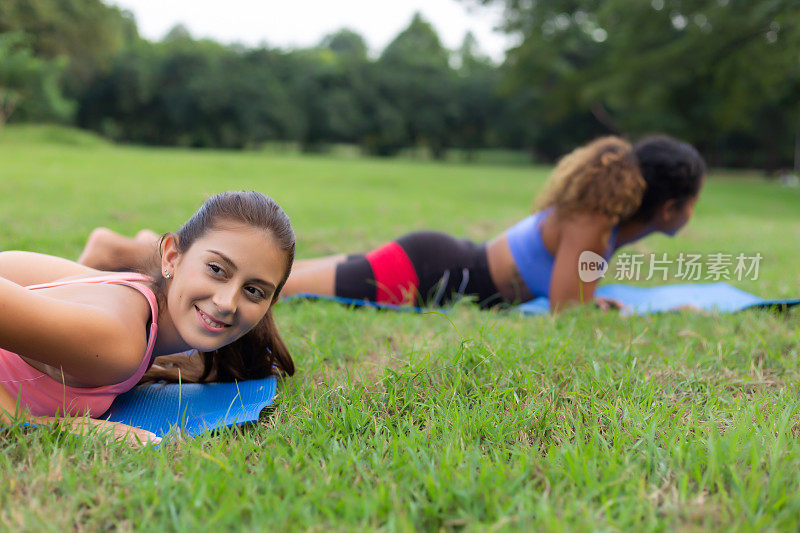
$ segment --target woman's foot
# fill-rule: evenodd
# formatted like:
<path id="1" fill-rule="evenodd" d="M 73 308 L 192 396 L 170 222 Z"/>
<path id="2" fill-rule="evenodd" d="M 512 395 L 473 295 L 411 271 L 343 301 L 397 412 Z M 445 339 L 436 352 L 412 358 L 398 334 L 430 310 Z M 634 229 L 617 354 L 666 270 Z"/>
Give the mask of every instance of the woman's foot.
<path id="1" fill-rule="evenodd" d="M 162 236 L 149 229 L 144 229 L 139 231 L 134 238 L 136 241 L 148 244 L 156 244 Z"/>
<path id="2" fill-rule="evenodd" d="M 91 232 L 88 238 L 83 251 L 77 261 L 80 264 L 100 270 L 108 270 L 110 259 L 111 259 L 109 250 L 116 237 L 122 237 L 108 228 L 98 227 Z"/>
<path id="3" fill-rule="evenodd" d="M 97 228 L 91 232 L 84 249 L 78 260 L 78 263 L 100 270 L 113 271 L 138 270 L 149 260 L 156 251 L 159 238 L 157 234 L 149 230 L 140 231 L 135 238 L 126 237 L 106 228 Z"/>

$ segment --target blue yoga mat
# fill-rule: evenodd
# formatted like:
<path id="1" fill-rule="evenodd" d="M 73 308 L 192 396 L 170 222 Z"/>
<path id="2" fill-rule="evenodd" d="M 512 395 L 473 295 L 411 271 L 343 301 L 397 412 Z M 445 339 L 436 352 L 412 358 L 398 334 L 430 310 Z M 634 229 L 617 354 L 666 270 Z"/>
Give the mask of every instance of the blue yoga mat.
<path id="1" fill-rule="evenodd" d="M 782 308 L 800 304 L 800 299 L 764 299 L 723 282 L 697 283 L 642 287 L 619 284 L 601 285 L 596 292 L 597 296 L 618 300 L 628 307 L 622 312 L 634 314 L 644 314 L 671 311 L 684 306 L 691 306 L 704 311 L 735 312 L 750 308 Z M 352 306 L 372 307 L 381 309 L 423 312 L 423 308 L 388 305 L 361 300 L 303 294 L 288 299 L 296 298 L 329 300 Z M 549 312 L 549 302 L 547 298 L 539 298 L 513 308 L 526 314 L 544 314 Z"/>
<path id="2" fill-rule="evenodd" d="M 172 430 L 179 430 L 190 436 L 195 436 L 203 432 L 257 421 L 261 410 L 272 403 L 276 393 L 276 378 L 269 378 L 230 383 L 186 384 L 153 384 L 137 388 L 117 397 L 107 412 L 101 418 L 148 430 L 162 437 Z"/>
<path id="3" fill-rule="evenodd" d="M 602 285 L 596 292 L 597 296 L 618 300 L 626 306 L 622 312 L 632 314 L 646 314 L 672 311 L 684 306 L 689 306 L 706 311 L 726 313 L 735 312 L 750 308 L 776 308 L 793 306 L 800 303 L 800 299 L 764 299 L 723 282 L 700 284 L 681 284 L 647 287 L 642 287 L 619 284 Z M 541 314 L 549 312 L 549 301 L 545 298 L 540 298 L 518 306 L 517 309 L 526 314 Z"/>
<path id="4" fill-rule="evenodd" d="M 378 303 L 367 300 L 363 300 L 331 296 L 325 296 L 309 293 L 299 293 L 286 298 L 280 301 L 305 300 L 314 300 L 331 301 L 349 306 L 375 308 L 385 310 L 422 313 L 426 310 L 422 307 L 386 304 Z"/>

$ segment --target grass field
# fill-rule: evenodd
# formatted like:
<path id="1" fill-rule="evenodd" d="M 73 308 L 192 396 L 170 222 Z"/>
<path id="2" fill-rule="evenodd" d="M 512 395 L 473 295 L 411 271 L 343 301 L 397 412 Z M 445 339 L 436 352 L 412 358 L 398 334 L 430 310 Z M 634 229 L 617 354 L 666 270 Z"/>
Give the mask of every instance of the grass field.
<path id="1" fill-rule="evenodd" d="M 726 315 L 682 313 L 629 318 L 582 308 L 554 317 L 521 317 L 511 313 L 483 312 L 463 302 L 449 312 L 418 315 L 346 309 L 331 303 L 279 303 L 276 317 L 298 366 L 298 375 L 279 384 L 279 397 L 257 426 L 141 450 L 60 434 L 51 428 L 14 428 L 0 434 L 0 530 L 96 531 L 109 529 L 412 530 L 664 530 L 681 529 L 796 530 L 800 524 L 800 337 L 797 310 L 777 316 L 763 311 Z M 478 240 L 490 238 L 526 214 L 549 169 L 313 156 L 117 147 L 78 132 L 39 127 L 13 127 L 0 131 L 0 248 L 33 250 L 76 258 L 91 228 L 101 225 L 129 234 L 146 226 L 160 232 L 177 228 L 211 192 L 251 187 L 276 197 L 292 218 L 299 239 L 298 257 L 360 251 L 414 229 L 431 228 Z M 763 254 L 759 278 L 731 283 L 765 297 L 800 297 L 800 192 L 749 176 L 713 172 L 689 227 L 676 239 L 653 237 L 636 245 L 636 251 Z"/>

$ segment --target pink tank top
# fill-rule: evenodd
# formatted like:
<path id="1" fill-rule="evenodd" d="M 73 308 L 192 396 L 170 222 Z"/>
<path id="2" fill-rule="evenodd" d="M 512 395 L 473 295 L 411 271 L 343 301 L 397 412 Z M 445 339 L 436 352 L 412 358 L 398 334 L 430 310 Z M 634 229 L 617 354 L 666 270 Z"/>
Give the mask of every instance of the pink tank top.
<path id="1" fill-rule="evenodd" d="M 150 305 L 152 318 L 149 332 L 147 348 L 141 363 L 134 374 L 126 380 L 117 384 L 88 388 L 68 386 L 39 371 L 28 364 L 15 353 L 0 348 L 0 383 L 6 390 L 35 416 L 74 415 L 82 415 L 88 412 L 91 417 L 98 417 L 107 411 L 116 396 L 133 388 L 138 382 L 149 367 L 157 334 L 157 324 L 158 310 L 156 298 L 152 291 L 146 286 L 135 282 L 146 282 L 153 281 L 147 276 L 134 273 L 117 273 L 102 276 L 54 282 L 25 287 L 31 290 L 81 283 L 120 284 L 136 289 L 146 297 Z"/>

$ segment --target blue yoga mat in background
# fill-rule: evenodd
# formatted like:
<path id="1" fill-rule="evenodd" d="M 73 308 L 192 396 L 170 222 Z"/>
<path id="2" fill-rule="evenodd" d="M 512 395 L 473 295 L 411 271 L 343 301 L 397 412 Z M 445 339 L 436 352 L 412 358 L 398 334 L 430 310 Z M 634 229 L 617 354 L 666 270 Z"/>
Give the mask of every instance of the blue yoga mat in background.
<path id="1" fill-rule="evenodd" d="M 673 311 L 685 306 L 689 306 L 705 311 L 727 313 L 735 312 L 750 308 L 789 307 L 800 303 L 800 299 L 764 299 L 732 286 L 724 282 L 698 284 L 678 284 L 647 287 L 613 284 L 600 286 L 596 292 L 597 296 L 618 300 L 626 306 L 623 312 L 634 314 L 643 314 Z M 540 314 L 549 312 L 549 301 L 545 298 L 540 298 L 516 307 L 525 314 Z"/>
<path id="2" fill-rule="evenodd" d="M 384 310 L 421 313 L 426 310 L 421 307 L 378 303 L 367 300 L 354 299 L 342 297 L 317 295 L 312 293 L 299 293 L 283 299 L 282 301 L 301 300 L 313 300 L 330 301 L 349 306 L 374 308 Z"/>
<path id="3" fill-rule="evenodd" d="M 195 436 L 203 432 L 257 421 L 261 410 L 272 403 L 276 393 L 276 378 L 269 378 L 230 383 L 186 384 L 152 384 L 134 389 L 117 397 L 107 412 L 101 418 L 148 430 L 163 438 L 171 429 L 179 430 L 190 436 Z"/>
<path id="4" fill-rule="evenodd" d="M 764 299 L 732 286 L 724 282 L 697 283 L 642 287 L 619 284 L 601 285 L 596 292 L 597 296 L 618 300 L 628 307 L 622 312 L 634 314 L 658 313 L 675 310 L 681 307 L 689 306 L 705 311 L 728 313 L 751 308 L 782 308 L 800 304 L 800 299 Z M 288 299 L 307 299 L 328 300 L 351 306 L 417 312 L 423 312 L 424 308 L 381 304 L 369 301 L 307 294 L 301 294 Z M 549 302 L 547 298 L 539 298 L 512 308 L 527 314 L 544 314 L 549 312 Z"/>

